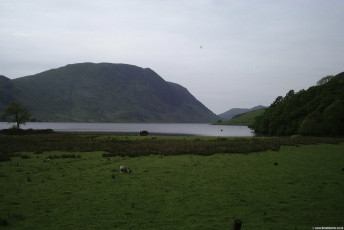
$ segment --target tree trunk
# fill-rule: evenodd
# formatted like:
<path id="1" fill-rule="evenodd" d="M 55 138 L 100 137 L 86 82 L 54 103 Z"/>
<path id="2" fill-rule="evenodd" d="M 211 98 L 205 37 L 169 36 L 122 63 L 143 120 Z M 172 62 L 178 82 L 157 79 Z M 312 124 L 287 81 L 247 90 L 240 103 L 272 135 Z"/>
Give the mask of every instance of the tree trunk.
<path id="1" fill-rule="evenodd" d="M 18 114 L 16 111 L 15 116 L 15 120 L 17 124 L 17 129 L 19 130 L 20 127 L 20 123 L 18 119 Z"/>

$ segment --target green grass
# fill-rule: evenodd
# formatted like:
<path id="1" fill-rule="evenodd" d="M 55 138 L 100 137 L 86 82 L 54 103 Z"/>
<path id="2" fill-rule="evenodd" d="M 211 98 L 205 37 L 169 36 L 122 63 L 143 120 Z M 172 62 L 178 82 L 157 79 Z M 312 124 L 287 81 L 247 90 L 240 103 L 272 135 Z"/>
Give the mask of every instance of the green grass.
<path id="1" fill-rule="evenodd" d="M 234 219 L 238 218 L 244 221 L 243 229 L 310 229 L 314 226 L 344 226 L 344 214 L 343 210 L 344 194 L 344 144 L 316 144 L 318 145 L 283 146 L 277 151 L 268 151 L 245 154 L 226 154 L 222 153 L 206 156 L 188 154 L 167 156 L 157 155 L 134 157 L 113 156 L 111 161 L 103 157 L 104 151 L 88 152 L 51 151 L 35 152 L 18 152 L 10 161 L 0 162 L 0 218 L 9 224 L 2 229 L 230 229 Z M 63 155 L 81 155 L 81 158 L 53 158 L 49 164 L 41 161 L 50 156 Z M 134 171 L 130 174 L 119 174 L 119 165 L 126 165 Z M 23 159 L 21 155 L 30 156 Z M 17 161 L 19 166 L 14 166 Z M 278 161 L 278 166 L 273 165 Z"/>

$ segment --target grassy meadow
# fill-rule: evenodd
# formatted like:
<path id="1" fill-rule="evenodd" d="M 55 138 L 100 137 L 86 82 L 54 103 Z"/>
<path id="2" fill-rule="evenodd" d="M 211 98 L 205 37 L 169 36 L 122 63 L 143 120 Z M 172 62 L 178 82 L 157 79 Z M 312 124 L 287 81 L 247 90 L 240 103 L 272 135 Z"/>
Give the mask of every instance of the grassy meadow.
<path id="1" fill-rule="evenodd" d="M 69 134 L 76 147 L 70 149 L 68 142 L 60 143 L 61 135 L 27 136 L 0 136 L 0 144 L 3 156 L 11 155 L 10 160 L 0 161 L 0 228 L 7 229 L 231 229 L 234 219 L 240 219 L 244 222 L 242 229 L 311 229 L 316 226 L 344 226 L 344 144 L 341 140 L 328 139 L 329 144 L 324 141 L 306 141 L 302 144 L 299 138 L 290 138 L 289 142 L 280 140 L 279 147 L 272 148 L 268 143 L 264 145 L 268 149 L 254 151 L 250 153 L 231 153 L 227 148 L 232 148 L 237 141 L 246 147 L 250 143 L 256 144 L 274 138 L 230 138 L 226 139 L 199 137 L 133 137 L 110 135 L 75 135 Z M 193 147 L 207 146 L 211 148 L 220 147 L 224 152 L 209 154 L 191 154 Z M 115 149 L 106 149 L 106 146 L 121 148 L 123 143 L 129 148 L 127 155 L 117 153 Z M 185 151 L 174 153 L 167 145 L 182 145 Z M 133 171 L 129 174 L 120 174 L 119 165 L 126 165 Z M 146 147 L 155 150 L 141 155 L 136 153 L 140 148 L 144 152 Z M 94 143 L 87 148 L 79 147 L 85 144 L 84 140 Z M 51 158 L 50 162 L 41 162 L 47 158 Z M 181 151 L 176 146 L 174 151 Z M 171 154 L 164 154 L 164 149 Z"/>

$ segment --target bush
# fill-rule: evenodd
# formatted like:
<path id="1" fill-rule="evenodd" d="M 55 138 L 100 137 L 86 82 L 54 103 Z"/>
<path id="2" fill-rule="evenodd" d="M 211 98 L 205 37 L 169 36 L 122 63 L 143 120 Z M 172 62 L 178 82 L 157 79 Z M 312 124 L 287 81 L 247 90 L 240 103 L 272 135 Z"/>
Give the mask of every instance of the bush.
<path id="1" fill-rule="evenodd" d="M 19 156 L 23 159 L 29 159 L 32 158 L 28 155 L 21 155 Z"/>
<path id="2" fill-rule="evenodd" d="M 148 136 L 149 134 L 149 132 L 145 130 L 141 130 L 143 131 L 140 131 L 140 136 Z"/>
<path id="3" fill-rule="evenodd" d="M 117 155 L 113 153 L 112 153 L 103 153 L 102 156 L 105 157 L 112 157 Z"/>
<path id="4" fill-rule="evenodd" d="M 51 159 L 55 159 L 68 158 L 81 158 L 81 155 L 71 154 L 62 154 L 60 155 L 51 155 L 47 158 Z"/>
<path id="5" fill-rule="evenodd" d="M 9 128 L 11 129 L 6 129 L 0 130 L 0 133 L 8 135 L 22 135 L 39 134 L 50 134 L 55 132 L 51 129 L 38 129 L 40 130 L 29 129 L 23 130 L 25 129 Z"/>

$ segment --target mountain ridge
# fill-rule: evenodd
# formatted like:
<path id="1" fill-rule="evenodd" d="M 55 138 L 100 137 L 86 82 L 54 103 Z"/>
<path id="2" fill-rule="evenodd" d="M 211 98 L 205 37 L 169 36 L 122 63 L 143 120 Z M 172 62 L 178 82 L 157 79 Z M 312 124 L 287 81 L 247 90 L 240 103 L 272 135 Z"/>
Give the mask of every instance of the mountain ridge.
<path id="1" fill-rule="evenodd" d="M 49 70 L 36 74 L 10 80 L 11 89 L 5 85 L 0 77 L 0 96 L 8 96 L 0 105 L 2 111 L 6 101 L 15 100 L 21 103 L 31 111 L 35 119 L 45 121 L 101 122 L 200 122 L 209 123 L 217 119 L 216 115 L 200 102 L 184 87 L 178 84 L 166 81 L 154 71 L 148 68 L 143 68 L 128 64 L 94 63 L 83 63 L 69 64 L 65 66 Z"/>
<path id="2" fill-rule="evenodd" d="M 225 121 L 231 120 L 231 119 L 240 114 L 243 114 L 252 111 L 265 108 L 267 107 L 260 105 L 249 108 L 233 108 L 223 113 L 217 115 Z"/>

